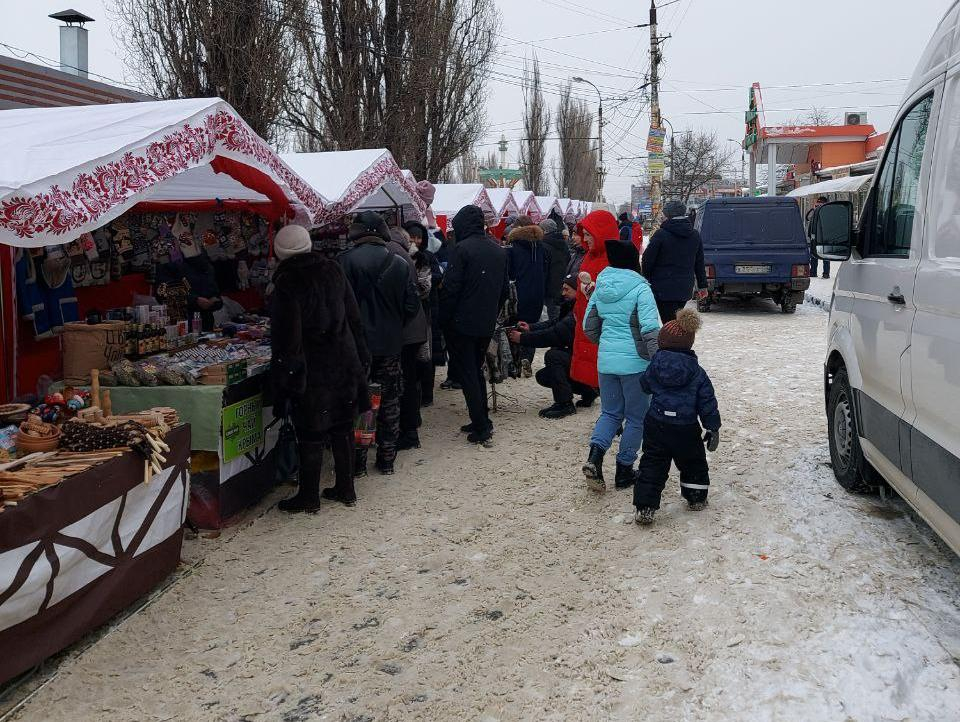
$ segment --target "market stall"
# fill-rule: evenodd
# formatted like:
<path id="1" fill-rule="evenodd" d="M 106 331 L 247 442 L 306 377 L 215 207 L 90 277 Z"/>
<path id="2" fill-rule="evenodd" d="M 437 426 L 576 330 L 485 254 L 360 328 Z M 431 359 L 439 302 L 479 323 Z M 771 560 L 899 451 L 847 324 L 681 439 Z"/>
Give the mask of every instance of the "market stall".
<path id="1" fill-rule="evenodd" d="M 491 225 L 497 216 L 486 188 L 479 184 L 436 184 L 434 201 L 431 205 L 432 210 L 436 216 L 439 227 L 446 232 L 448 224 L 460 209 L 468 205 L 475 205 L 481 208 Z"/>
<path id="2" fill-rule="evenodd" d="M 535 206 L 535 194 L 531 191 L 525 191 L 511 190 L 511 194 L 517 206 L 519 215 L 529 215 L 531 211 L 531 208 Z"/>
<path id="3" fill-rule="evenodd" d="M 557 197 L 553 196 L 535 196 L 534 203 L 530 209 L 531 218 L 536 222 L 540 222 L 550 216 L 551 211 L 555 211 L 562 216 L 563 211 L 560 207 Z"/>
<path id="4" fill-rule="evenodd" d="M 274 263 L 269 257 L 274 224 L 296 218 L 307 225 L 323 215 L 329 202 L 297 174 L 222 101 L 216 98 L 98 106 L 14 110 L 0 114 L 0 142 L 8 167 L 0 192 L 0 255 L 5 268 L 3 294 L 6 395 L 31 401 L 44 421 L 60 423 L 75 413 L 96 370 L 116 415 L 160 407 L 175 409 L 193 429 L 196 472 L 191 489 L 204 526 L 219 526 L 223 519 L 258 497 L 273 478 L 265 466 L 272 441 L 261 430 L 270 410 L 263 408 L 262 372 L 270 359 L 264 318 L 244 312 L 244 307 L 258 309 Z M 240 432 L 229 424 L 238 404 L 249 411 Z M 241 432 L 245 443 L 239 448 L 228 441 Z"/>
<path id="5" fill-rule="evenodd" d="M 788 196 L 797 198 L 804 216 L 808 213 L 815 203 L 816 198 L 822 196 L 832 200 L 847 200 L 853 203 L 854 209 L 854 218 L 859 219 L 861 211 L 872 186 L 873 174 L 850 176 L 833 179 L 799 187 L 788 193 Z"/>
<path id="6" fill-rule="evenodd" d="M 317 227 L 335 222 L 350 213 L 362 210 L 393 211 L 396 222 L 411 220 L 424 221 L 426 205 L 419 194 L 412 173 L 401 169 L 387 149 L 366 149 L 362 150 L 316 153 L 300 153 L 282 154 L 281 159 L 329 202 L 320 214 L 312 220 Z"/>

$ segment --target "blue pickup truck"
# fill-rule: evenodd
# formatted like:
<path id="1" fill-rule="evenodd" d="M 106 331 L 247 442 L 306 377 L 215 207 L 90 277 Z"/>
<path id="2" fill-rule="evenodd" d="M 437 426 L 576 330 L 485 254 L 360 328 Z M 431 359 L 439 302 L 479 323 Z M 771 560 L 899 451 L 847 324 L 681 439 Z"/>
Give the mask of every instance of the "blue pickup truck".
<path id="1" fill-rule="evenodd" d="M 770 298 L 780 305 L 783 313 L 794 313 L 798 304 L 803 303 L 804 293 L 809 287 L 810 252 L 803 220 L 796 199 L 789 197 L 708 199 L 698 210 L 696 224 L 703 241 L 705 265 L 708 284 L 708 296 L 699 302 L 700 311 L 709 311 L 712 304 L 721 297 L 752 298 Z"/>

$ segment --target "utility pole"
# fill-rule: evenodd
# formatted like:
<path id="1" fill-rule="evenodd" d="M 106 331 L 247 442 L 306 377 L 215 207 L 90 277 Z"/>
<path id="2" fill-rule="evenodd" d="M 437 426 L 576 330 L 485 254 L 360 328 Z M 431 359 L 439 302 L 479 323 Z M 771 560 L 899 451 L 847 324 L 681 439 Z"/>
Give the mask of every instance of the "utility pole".
<path id="1" fill-rule="evenodd" d="M 650 86 L 651 128 L 662 129 L 662 123 L 659 98 L 659 65 L 661 58 L 657 33 L 657 13 L 656 0 L 651 0 L 651 4 L 649 16 L 650 38 Z M 655 226 L 662 206 L 662 191 L 661 178 L 655 174 L 651 174 L 651 215 Z"/>

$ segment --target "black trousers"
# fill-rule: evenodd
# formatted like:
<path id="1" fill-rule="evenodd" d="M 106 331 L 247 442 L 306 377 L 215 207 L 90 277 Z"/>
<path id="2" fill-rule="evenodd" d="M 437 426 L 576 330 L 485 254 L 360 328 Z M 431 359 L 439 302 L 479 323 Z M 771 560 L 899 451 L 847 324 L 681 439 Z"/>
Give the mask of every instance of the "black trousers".
<path id="1" fill-rule="evenodd" d="M 354 432 L 353 423 L 346 423 L 331 428 L 324 434 L 313 434 L 298 430 L 300 462 L 299 481 L 299 493 L 312 499 L 318 499 L 324 446 L 329 443 L 333 457 L 335 472 L 335 488 L 348 498 L 355 498 L 353 474 L 354 470 Z"/>
<path id="2" fill-rule="evenodd" d="M 709 488 L 709 472 L 700 425 L 670 425 L 657 420 L 648 415 L 645 420 L 643 444 L 634 491 L 634 504 L 636 508 L 650 508 L 659 509 L 661 496 L 670 472 L 671 462 L 675 463 L 680 472 L 681 495 L 690 503 L 706 501 Z"/>
<path id="3" fill-rule="evenodd" d="M 574 392 L 586 398 L 591 399 L 596 398 L 596 392 L 588 386 L 571 379 L 569 374 L 572 357 L 570 353 L 562 349 L 552 348 L 545 353 L 544 360 L 545 366 L 536 373 L 536 379 L 539 385 L 552 390 L 554 401 L 558 404 L 572 403 Z"/>
<path id="4" fill-rule="evenodd" d="M 370 381 L 381 385 L 381 404 L 378 414 L 376 435 L 377 459 L 390 464 L 396 459 L 400 424 L 400 403 L 403 387 L 401 355 L 387 357 L 373 356 L 370 372 Z"/>
<path id="5" fill-rule="evenodd" d="M 428 360 L 422 360 L 417 362 L 417 373 L 420 385 L 421 401 L 421 406 L 429 405 L 433 403 L 434 399 L 434 393 L 436 369 L 433 359 Z"/>
<path id="6" fill-rule="evenodd" d="M 487 386 L 482 367 L 491 338 L 462 335 L 452 330 L 447 330 L 446 335 L 450 365 L 451 376 L 458 379 L 461 385 L 471 422 L 476 430 L 481 431 L 491 429 L 493 425 L 489 418 L 489 408 L 487 396 Z"/>
<path id="7" fill-rule="evenodd" d="M 663 324 L 675 320 L 677 312 L 685 306 L 688 301 L 659 301 L 658 299 L 657 304 L 658 310 Z"/>
<path id="8" fill-rule="evenodd" d="M 417 358 L 419 350 L 422 344 L 409 344 L 403 347 L 401 358 L 401 365 L 403 384 L 402 394 L 400 398 L 399 434 L 402 439 L 418 439 L 418 429 L 421 424 L 420 410 L 421 404 L 421 391 L 419 369 L 419 364 Z"/>

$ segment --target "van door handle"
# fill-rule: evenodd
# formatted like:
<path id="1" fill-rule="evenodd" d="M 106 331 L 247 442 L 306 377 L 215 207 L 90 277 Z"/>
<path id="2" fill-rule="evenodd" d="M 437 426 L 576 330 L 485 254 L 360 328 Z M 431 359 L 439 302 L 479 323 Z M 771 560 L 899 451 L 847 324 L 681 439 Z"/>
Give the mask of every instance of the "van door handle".
<path id="1" fill-rule="evenodd" d="M 888 301 L 896 305 L 905 305 L 906 303 L 905 298 L 899 288 L 900 287 L 896 287 L 887 297 Z"/>

